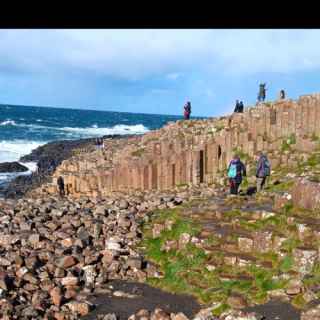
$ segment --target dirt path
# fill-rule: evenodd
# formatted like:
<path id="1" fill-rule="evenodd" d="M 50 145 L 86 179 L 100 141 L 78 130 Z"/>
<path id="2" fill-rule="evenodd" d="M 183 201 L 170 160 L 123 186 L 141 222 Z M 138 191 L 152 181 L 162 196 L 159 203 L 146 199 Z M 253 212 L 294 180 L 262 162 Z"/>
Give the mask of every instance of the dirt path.
<path id="1" fill-rule="evenodd" d="M 90 301 L 94 303 L 97 307 L 96 309 L 83 319 L 90 320 L 96 319 L 97 315 L 102 314 L 115 313 L 118 317 L 119 320 L 127 320 L 129 316 L 135 313 L 141 309 L 145 309 L 152 311 L 156 308 L 160 308 L 167 312 L 171 312 L 175 313 L 182 312 L 188 317 L 191 318 L 200 310 L 200 306 L 193 297 L 185 295 L 177 295 L 169 293 L 163 291 L 149 286 L 145 284 L 128 282 L 118 280 L 114 280 L 108 284 L 113 286 L 113 291 L 121 291 L 127 293 L 136 295 L 137 297 L 133 298 L 125 297 L 117 297 L 110 294 L 99 295 L 95 297 L 91 297 Z"/>
<path id="2" fill-rule="evenodd" d="M 254 306 L 256 307 L 247 308 L 246 311 L 253 311 L 258 313 L 265 317 L 264 319 L 267 320 L 300 320 L 300 312 L 291 305 L 290 304 L 274 300 L 272 300 L 267 303 L 262 305 Z"/>

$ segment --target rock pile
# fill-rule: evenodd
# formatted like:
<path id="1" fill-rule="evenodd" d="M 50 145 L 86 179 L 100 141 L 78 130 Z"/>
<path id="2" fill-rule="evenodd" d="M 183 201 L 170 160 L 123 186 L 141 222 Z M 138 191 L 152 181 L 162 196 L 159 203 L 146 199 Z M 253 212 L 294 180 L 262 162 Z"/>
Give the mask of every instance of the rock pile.
<path id="1" fill-rule="evenodd" d="M 194 188 L 176 195 L 170 196 L 158 193 L 155 195 L 138 193 L 134 196 L 125 197 L 118 194 L 106 200 L 92 200 L 85 198 L 75 201 L 55 197 L 31 199 L 8 200 L 0 202 L 0 297 L 0 318 L 5 319 L 27 319 L 31 318 L 56 319 L 75 319 L 89 313 L 94 306 L 87 301 L 87 294 L 96 290 L 110 279 L 121 279 L 142 282 L 149 276 L 159 276 L 154 265 L 147 263 L 135 248 L 141 237 L 139 223 L 152 209 L 174 207 L 182 203 L 186 199 L 192 199 L 193 193 L 200 194 Z"/>

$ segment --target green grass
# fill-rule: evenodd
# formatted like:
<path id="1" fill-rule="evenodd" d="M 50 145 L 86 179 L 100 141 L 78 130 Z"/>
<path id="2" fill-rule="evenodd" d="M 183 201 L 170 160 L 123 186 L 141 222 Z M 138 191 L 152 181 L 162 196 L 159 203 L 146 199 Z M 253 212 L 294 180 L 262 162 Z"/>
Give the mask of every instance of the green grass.
<path id="1" fill-rule="evenodd" d="M 284 257 L 280 263 L 279 267 L 280 271 L 284 273 L 289 271 L 291 270 L 293 266 L 293 261 L 294 263 L 292 256 L 288 255 L 289 256 Z"/>
<path id="2" fill-rule="evenodd" d="M 200 300 L 204 302 L 211 298 L 201 290 L 199 292 L 199 287 L 207 287 L 211 284 L 217 285 L 217 279 L 208 272 L 204 271 L 207 257 L 203 249 L 196 247 L 193 243 L 188 243 L 185 247 L 178 250 L 174 249 L 167 252 L 161 250 L 162 246 L 169 240 L 178 240 L 182 233 L 187 233 L 193 236 L 199 233 L 200 229 L 198 225 L 191 220 L 180 217 L 177 209 L 158 211 L 152 219 L 152 223 L 163 223 L 168 219 L 175 221 L 171 230 L 166 230 L 162 231 L 160 237 L 155 239 L 152 238 L 150 226 L 144 226 L 145 238 L 141 244 L 146 248 L 145 253 L 148 259 L 155 262 L 160 266 L 161 270 L 164 274 L 164 277 L 160 279 L 148 279 L 151 284 L 176 293 L 183 293 L 188 292 L 197 296 Z"/>
<path id="3" fill-rule="evenodd" d="M 289 238 L 282 243 L 281 248 L 283 250 L 290 254 L 292 253 L 293 249 L 294 249 L 300 245 L 301 245 L 301 241 L 299 239 L 293 238 Z"/>
<path id="4" fill-rule="evenodd" d="M 304 307 L 307 303 L 303 297 L 303 294 L 299 294 L 297 295 L 293 298 L 291 302 L 293 306 L 294 306 L 299 309 L 303 309 Z"/>
<path id="5" fill-rule="evenodd" d="M 136 157 L 140 157 L 144 154 L 145 150 L 144 148 L 139 148 L 139 149 L 131 153 L 132 156 Z"/>
<path id="6" fill-rule="evenodd" d="M 212 310 L 213 317 L 214 316 L 219 316 L 224 312 L 225 312 L 230 309 L 230 306 L 228 304 L 224 303 L 221 304 L 217 307 Z"/>

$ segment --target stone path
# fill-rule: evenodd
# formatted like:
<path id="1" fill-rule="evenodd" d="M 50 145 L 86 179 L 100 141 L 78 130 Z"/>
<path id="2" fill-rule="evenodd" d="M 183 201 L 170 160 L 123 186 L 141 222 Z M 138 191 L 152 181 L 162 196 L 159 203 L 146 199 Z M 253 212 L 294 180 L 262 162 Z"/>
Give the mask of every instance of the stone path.
<path id="1" fill-rule="evenodd" d="M 103 315 L 107 314 L 114 313 L 118 316 L 118 320 L 126 320 L 133 314 L 137 313 L 139 310 L 144 309 L 151 311 L 157 308 L 160 308 L 169 314 L 182 312 L 191 319 L 200 309 L 200 306 L 193 297 L 185 295 L 175 295 L 149 286 L 145 284 L 115 280 L 108 284 L 108 289 L 111 285 L 112 289 L 111 292 L 107 294 L 101 294 L 91 298 L 90 300 L 97 306 L 96 309 L 87 316 L 82 318 L 85 320 L 95 320 L 99 314 Z"/>

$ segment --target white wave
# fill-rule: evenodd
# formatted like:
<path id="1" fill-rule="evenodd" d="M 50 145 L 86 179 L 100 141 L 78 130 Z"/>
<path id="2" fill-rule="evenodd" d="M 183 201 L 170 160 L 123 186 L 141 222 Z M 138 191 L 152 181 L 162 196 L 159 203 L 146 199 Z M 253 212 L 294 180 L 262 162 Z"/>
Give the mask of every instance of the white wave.
<path id="1" fill-rule="evenodd" d="M 4 173 L 0 173 L 0 186 L 4 184 L 6 184 L 13 180 L 15 178 L 19 176 L 23 176 L 30 175 L 34 172 L 36 171 L 37 165 L 35 162 L 30 162 L 26 163 L 20 163 L 25 166 L 30 170 L 23 172 L 18 172 Z"/>
<path id="2" fill-rule="evenodd" d="M 82 128 L 74 127 L 76 128 L 70 127 L 64 127 L 60 129 L 60 130 L 76 134 L 87 136 L 93 136 L 110 135 L 119 134 L 117 135 L 134 134 L 142 134 L 148 132 L 149 130 L 148 128 L 141 124 L 137 124 L 139 125 L 116 125 L 113 127 L 108 128 L 108 127 L 104 128 L 92 127 Z"/>
<path id="3" fill-rule="evenodd" d="M 24 173 L 26 174 L 29 174 L 36 171 L 38 166 L 37 167 L 37 162 L 19 162 L 23 165 L 28 168 L 28 172 Z"/>
<path id="4" fill-rule="evenodd" d="M 8 119 L 0 123 L 1 126 L 12 125 L 12 126 L 16 126 L 16 124 L 14 120 L 13 120 Z"/>
<path id="5" fill-rule="evenodd" d="M 43 122 L 43 120 L 41 119 L 36 119 L 37 122 Z"/>
<path id="6" fill-rule="evenodd" d="M 65 132 L 70 136 L 70 134 L 76 137 L 95 137 L 103 135 L 112 135 L 116 134 L 120 135 L 131 134 L 142 134 L 147 132 L 150 130 L 142 124 L 132 125 L 125 125 L 121 124 L 110 127 L 103 127 L 99 128 L 97 124 L 94 124 L 90 127 L 80 128 L 82 127 L 65 127 L 59 128 L 55 127 L 45 126 L 34 124 L 28 124 L 20 123 L 18 124 L 13 121 L 9 119 L 0 124 L 1 125 L 10 125 L 20 127 L 24 127 L 32 129 L 36 129 L 53 130 Z"/>
<path id="7" fill-rule="evenodd" d="M 21 140 L 14 140 L 10 141 L 2 140 L 4 141 L 0 141 L 0 162 L 7 162 L 18 161 L 20 157 L 28 154 L 33 150 L 42 145 L 46 143 L 47 142 L 40 142 Z"/>

